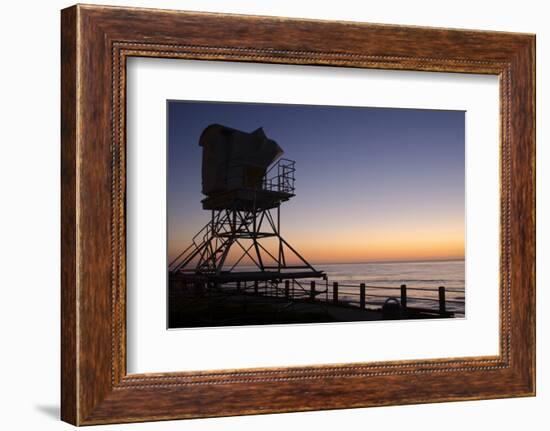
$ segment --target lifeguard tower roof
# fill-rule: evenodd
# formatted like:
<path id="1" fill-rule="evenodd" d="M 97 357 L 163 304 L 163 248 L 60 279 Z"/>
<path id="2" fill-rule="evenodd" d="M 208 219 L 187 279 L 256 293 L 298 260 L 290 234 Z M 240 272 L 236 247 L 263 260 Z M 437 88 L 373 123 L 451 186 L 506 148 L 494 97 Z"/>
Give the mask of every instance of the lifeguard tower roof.
<path id="1" fill-rule="evenodd" d="M 268 138 L 261 127 L 249 133 L 217 124 L 212 124 L 205 129 L 199 138 L 199 145 L 203 147 L 202 166 L 202 193 L 207 196 L 202 202 L 204 209 L 215 209 L 234 208 L 247 209 L 253 205 L 257 208 L 264 208 L 273 207 L 293 196 L 293 191 L 266 187 L 266 174 L 270 166 L 283 155 L 283 149 L 273 140 Z"/>

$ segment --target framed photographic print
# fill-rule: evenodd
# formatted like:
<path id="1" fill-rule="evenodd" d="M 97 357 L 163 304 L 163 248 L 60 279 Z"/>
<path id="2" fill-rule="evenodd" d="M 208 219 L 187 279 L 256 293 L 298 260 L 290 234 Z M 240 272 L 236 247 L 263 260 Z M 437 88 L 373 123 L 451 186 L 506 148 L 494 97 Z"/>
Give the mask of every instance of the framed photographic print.
<path id="1" fill-rule="evenodd" d="M 338 106 L 179 101 L 171 100 L 167 105 L 168 125 L 167 235 L 168 247 L 168 328 L 304 323 L 320 323 L 379 320 L 463 317 L 465 313 L 464 264 L 464 116 L 463 111 L 344 107 Z M 217 119 L 240 126 L 250 133 L 215 123 Z M 276 142 L 266 135 L 267 131 L 278 137 Z M 278 143 L 287 142 L 287 153 Z M 193 227 L 190 220 L 202 220 Z M 412 287 L 405 282 L 421 284 Z"/>
<path id="2" fill-rule="evenodd" d="M 535 394 L 535 236 L 534 35 L 79 5 L 62 10 L 62 420 L 80 425 L 526 396 Z"/>

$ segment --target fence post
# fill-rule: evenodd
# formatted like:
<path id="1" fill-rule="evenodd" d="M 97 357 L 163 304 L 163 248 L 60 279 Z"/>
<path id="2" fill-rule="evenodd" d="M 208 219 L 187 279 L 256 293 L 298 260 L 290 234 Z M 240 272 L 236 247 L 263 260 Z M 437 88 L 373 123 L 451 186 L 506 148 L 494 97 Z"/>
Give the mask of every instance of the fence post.
<path id="1" fill-rule="evenodd" d="M 290 296 L 290 284 L 289 280 L 285 280 L 285 298 L 287 298 L 287 300 Z"/>
<path id="2" fill-rule="evenodd" d="M 258 280 L 254 281 L 254 293 L 257 294 L 258 292 L 258 281 L 256 281 Z"/>
<path id="3" fill-rule="evenodd" d="M 360 286 L 360 307 L 361 309 L 365 309 L 366 301 L 366 290 L 365 283 L 361 283 Z"/>
<path id="4" fill-rule="evenodd" d="M 333 282 L 333 301 L 334 303 L 338 303 L 338 282 Z"/>
<path id="5" fill-rule="evenodd" d="M 444 286 L 440 286 L 438 289 L 439 293 L 439 312 L 442 314 L 446 313 L 446 307 L 445 292 L 445 288 Z"/>
<path id="6" fill-rule="evenodd" d="M 312 301 L 315 300 L 315 281 L 311 281 L 310 284 L 310 298 Z"/>
<path id="7" fill-rule="evenodd" d="M 237 281 L 236 284 L 236 288 L 239 293 L 241 289 L 241 285 L 240 281 Z"/>
<path id="8" fill-rule="evenodd" d="M 403 284 L 401 286 L 401 307 L 404 309 L 408 308 L 407 307 L 407 293 L 406 286 L 407 285 Z"/>

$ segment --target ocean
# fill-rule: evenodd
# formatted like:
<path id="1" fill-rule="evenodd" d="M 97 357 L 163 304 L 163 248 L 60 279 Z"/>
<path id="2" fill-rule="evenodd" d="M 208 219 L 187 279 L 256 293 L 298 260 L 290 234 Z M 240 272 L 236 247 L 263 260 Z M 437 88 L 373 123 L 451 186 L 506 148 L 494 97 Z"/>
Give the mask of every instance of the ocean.
<path id="1" fill-rule="evenodd" d="M 306 295 L 310 288 L 310 281 L 315 281 L 317 290 L 325 292 L 318 299 L 330 301 L 333 293 L 332 288 L 334 282 L 338 282 L 338 293 L 339 299 L 359 305 L 360 289 L 360 283 L 366 283 L 366 307 L 378 308 L 390 297 L 400 300 L 400 286 L 404 284 L 407 288 L 407 306 L 413 307 L 438 309 L 438 287 L 445 286 L 446 309 L 455 313 L 455 317 L 465 317 L 465 260 L 459 260 L 431 261 L 407 261 L 385 262 L 355 263 L 320 263 L 312 264 L 316 270 L 322 271 L 327 274 L 327 281 L 316 279 L 302 279 L 292 283 L 295 288 L 301 288 Z M 237 266 L 237 271 L 244 271 L 254 269 L 251 265 Z"/>
<path id="2" fill-rule="evenodd" d="M 380 305 L 389 297 L 400 298 L 400 286 L 404 283 L 407 287 L 407 305 L 415 307 L 437 307 L 438 291 L 438 286 L 444 286 L 446 291 L 447 310 L 455 312 L 456 317 L 464 317 L 465 309 L 465 260 L 450 260 L 446 261 L 421 261 L 399 262 L 314 264 L 315 269 L 324 271 L 328 277 L 328 294 L 331 295 L 331 287 L 333 282 L 339 282 L 339 297 L 355 300 L 358 295 L 360 282 L 366 284 L 367 305 Z M 321 286 L 326 282 L 320 281 L 318 282 Z M 418 288 L 422 290 L 414 290 Z"/>

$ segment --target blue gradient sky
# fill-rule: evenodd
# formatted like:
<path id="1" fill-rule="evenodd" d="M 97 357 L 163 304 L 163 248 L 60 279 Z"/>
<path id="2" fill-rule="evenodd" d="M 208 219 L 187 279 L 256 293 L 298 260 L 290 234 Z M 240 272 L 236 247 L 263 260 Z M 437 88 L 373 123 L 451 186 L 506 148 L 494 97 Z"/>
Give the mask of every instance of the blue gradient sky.
<path id="1" fill-rule="evenodd" d="M 282 205 L 282 235 L 311 262 L 361 262 L 365 261 L 464 258 L 465 173 L 465 116 L 463 111 L 427 110 L 201 102 L 168 101 L 168 250 L 169 258 L 187 246 L 191 238 L 209 219 L 209 212 L 201 209 L 201 148 L 198 144 L 199 136 L 206 126 L 215 123 L 250 132 L 261 126 L 268 137 L 278 142 L 285 152 L 284 157 L 296 160 L 296 197 Z"/>

